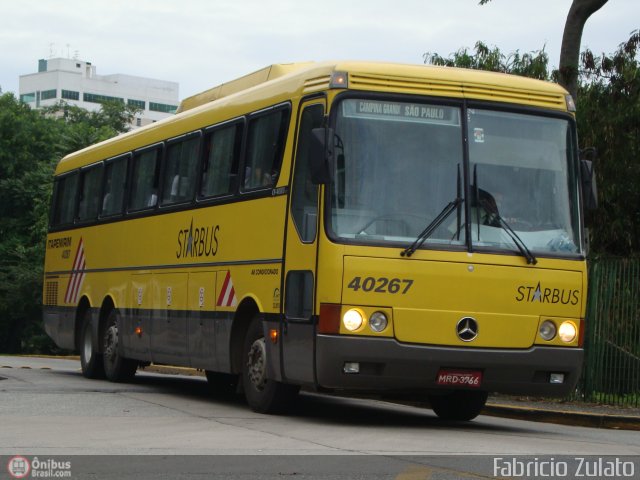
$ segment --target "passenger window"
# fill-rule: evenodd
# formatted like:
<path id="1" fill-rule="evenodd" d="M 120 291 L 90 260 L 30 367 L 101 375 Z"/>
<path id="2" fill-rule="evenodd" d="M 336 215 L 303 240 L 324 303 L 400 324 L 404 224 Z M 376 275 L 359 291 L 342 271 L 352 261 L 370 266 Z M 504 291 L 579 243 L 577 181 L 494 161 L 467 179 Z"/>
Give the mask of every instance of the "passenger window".
<path id="1" fill-rule="evenodd" d="M 101 216 L 105 217 L 114 215 L 121 214 L 123 206 L 125 193 L 127 168 L 127 157 L 122 157 L 113 161 L 106 163 L 104 178 L 105 176 L 104 194 L 102 200 L 102 211 Z"/>
<path id="2" fill-rule="evenodd" d="M 223 195 L 233 193 L 236 189 L 238 170 L 238 162 L 240 150 L 242 129 L 239 123 L 214 130 L 205 136 L 205 159 L 200 193 L 200 197 L 207 197 Z"/>
<path id="3" fill-rule="evenodd" d="M 76 199 L 79 180 L 79 173 L 72 174 L 56 180 L 55 197 L 53 212 L 52 226 L 64 225 L 73 223 L 75 213 Z"/>
<path id="4" fill-rule="evenodd" d="M 188 139 L 179 141 L 172 143 L 167 146 L 166 164 L 164 171 L 164 175 L 162 201 L 162 205 L 169 205 L 191 201 L 194 195 L 198 168 L 198 156 L 200 136 L 195 136 Z"/>
<path id="5" fill-rule="evenodd" d="M 84 222 L 96 219 L 99 212 L 100 202 L 102 174 L 102 166 L 101 165 L 81 171 L 81 185 L 77 219 L 82 222 Z"/>
<path id="6" fill-rule="evenodd" d="M 254 189 L 267 188 L 276 184 L 281 164 L 289 115 L 289 110 L 282 108 L 263 115 L 258 116 L 250 120 L 248 130 L 248 144 L 244 176 L 244 189 L 249 190 Z"/>
<path id="7" fill-rule="evenodd" d="M 131 194 L 129 206 L 129 210 L 140 210 L 154 207 L 158 201 L 158 177 L 159 157 L 160 149 L 157 148 L 134 155 L 134 160 L 132 176 Z"/>
<path id="8" fill-rule="evenodd" d="M 301 116 L 297 151 L 296 155 L 292 188 L 291 213 L 299 236 L 303 242 L 312 242 L 316 235 L 318 186 L 311 181 L 309 159 L 312 146 L 311 137 L 311 130 L 322 126 L 324 111 L 324 106 L 319 104 L 310 106 L 304 110 Z"/>

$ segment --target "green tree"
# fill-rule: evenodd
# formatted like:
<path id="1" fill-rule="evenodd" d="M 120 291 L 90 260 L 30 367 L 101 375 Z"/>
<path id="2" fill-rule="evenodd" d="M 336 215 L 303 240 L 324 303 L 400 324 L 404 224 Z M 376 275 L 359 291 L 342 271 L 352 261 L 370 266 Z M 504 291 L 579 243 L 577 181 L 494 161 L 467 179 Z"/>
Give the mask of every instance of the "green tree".
<path id="1" fill-rule="evenodd" d="M 622 256 L 640 254 L 640 159 L 640 32 L 634 31 L 626 42 L 622 43 L 614 54 L 596 56 L 589 50 L 584 51 L 581 57 L 581 84 L 578 98 L 577 119 L 581 145 L 595 147 L 598 152 L 596 167 L 600 204 L 598 209 L 592 213 L 592 246 L 594 253 L 605 253 Z"/>
<path id="2" fill-rule="evenodd" d="M 88 112 L 77 107 L 61 104 L 49 109 L 37 111 L 18 101 L 11 93 L 0 95 L 0 352 L 13 353 L 54 348 L 42 331 L 41 316 L 42 282 L 45 239 L 48 225 L 49 205 L 52 187 L 52 174 L 59 159 L 68 153 L 106 139 L 127 130 L 136 111 L 121 104 L 105 104 L 99 112 Z"/>
<path id="3" fill-rule="evenodd" d="M 51 184 L 51 177 L 58 153 L 55 146 L 60 129 L 55 120 L 47 118 L 18 101 L 11 93 L 0 96 L 0 351 L 14 353 L 20 350 L 22 332 L 28 321 L 38 318 L 41 293 L 43 253 L 43 246 Z"/>
<path id="4" fill-rule="evenodd" d="M 609 0 L 573 0 L 568 13 L 564 28 L 557 77 L 558 83 L 565 87 L 575 100 L 578 93 L 578 68 L 580 60 L 580 49 L 581 39 L 585 23 L 591 15 L 600 9 Z M 483 5 L 488 3 L 492 0 L 480 0 L 479 4 Z"/>
<path id="5" fill-rule="evenodd" d="M 468 48 L 462 48 L 457 51 L 447 58 L 443 57 L 436 53 L 425 53 L 423 56 L 425 63 L 444 66 L 467 68 L 514 74 L 544 80 L 549 79 L 548 64 L 548 56 L 544 49 L 537 51 L 522 54 L 518 51 L 505 55 L 496 47 L 491 48 L 479 40 L 475 45 L 474 50 L 470 52 Z"/>
<path id="6" fill-rule="evenodd" d="M 127 131 L 132 121 L 139 109 L 125 104 L 116 100 L 102 102 L 100 111 L 89 111 L 80 107 L 61 102 L 54 106 L 44 109 L 43 113 L 47 116 L 54 116 L 65 123 L 65 127 L 59 141 L 59 148 L 64 152 L 72 152 Z"/>
<path id="7" fill-rule="evenodd" d="M 595 163 L 600 205 L 597 210 L 588 214 L 591 229 L 592 253 L 596 255 L 606 254 L 622 256 L 640 255 L 640 195 L 640 141 L 640 32 L 633 31 L 628 41 L 622 43 L 616 52 L 610 55 L 595 56 L 589 49 L 581 55 L 580 82 L 576 117 L 581 148 L 595 147 L 599 155 Z M 558 72 L 547 72 L 548 59 L 543 50 L 522 55 L 517 52 L 505 56 L 498 48 L 491 49 L 481 42 L 477 42 L 474 52 L 462 48 L 447 59 L 435 54 L 425 54 L 427 63 L 487 70 L 523 75 L 541 79 L 557 78 Z"/>

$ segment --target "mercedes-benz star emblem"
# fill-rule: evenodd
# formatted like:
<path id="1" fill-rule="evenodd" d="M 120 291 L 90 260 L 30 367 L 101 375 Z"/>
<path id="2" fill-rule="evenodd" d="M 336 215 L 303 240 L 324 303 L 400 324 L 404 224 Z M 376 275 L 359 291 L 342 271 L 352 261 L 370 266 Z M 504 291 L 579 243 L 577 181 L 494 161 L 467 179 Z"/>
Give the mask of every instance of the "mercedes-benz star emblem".
<path id="1" fill-rule="evenodd" d="M 469 317 L 464 317 L 457 322 L 456 331 L 458 336 L 462 341 L 469 342 L 475 339 L 479 333 L 477 321 L 473 318 Z"/>

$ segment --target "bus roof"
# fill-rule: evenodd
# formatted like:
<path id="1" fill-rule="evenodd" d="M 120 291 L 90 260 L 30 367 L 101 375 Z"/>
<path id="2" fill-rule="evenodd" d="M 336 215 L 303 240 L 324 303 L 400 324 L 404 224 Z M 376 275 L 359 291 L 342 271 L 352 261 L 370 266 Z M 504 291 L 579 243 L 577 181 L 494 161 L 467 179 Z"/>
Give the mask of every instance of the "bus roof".
<path id="1" fill-rule="evenodd" d="M 332 75 L 336 72 L 348 73 L 348 89 L 355 90 L 472 99 L 507 103 L 567 111 L 566 97 L 567 92 L 557 84 L 523 77 L 492 72 L 447 67 L 354 61 L 310 62 L 272 65 L 182 100 L 177 115 L 118 136 L 68 155 L 60 161 L 56 170 L 57 174 L 112 157 L 186 133 L 223 120 L 216 118 L 215 112 L 223 108 L 230 119 L 250 112 L 241 109 L 255 103 L 255 110 L 276 103 L 285 101 L 293 96 L 311 94 L 331 88 Z"/>

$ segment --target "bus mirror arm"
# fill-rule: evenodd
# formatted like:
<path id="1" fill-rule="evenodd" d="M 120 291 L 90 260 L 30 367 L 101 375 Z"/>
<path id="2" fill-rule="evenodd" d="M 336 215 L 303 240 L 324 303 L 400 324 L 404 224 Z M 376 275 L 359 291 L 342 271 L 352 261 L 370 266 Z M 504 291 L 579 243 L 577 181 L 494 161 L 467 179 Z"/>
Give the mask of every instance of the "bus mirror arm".
<path id="1" fill-rule="evenodd" d="M 583 201 L 586 210 L 594 210 L 598 207 L 597 188 L 595 173 L 593 163 L 597 155 L 595 148 L 590 148 L 581 151 L 580 169 Z"/>
<path id="2" fill-rule="evenodd" d="M 309 163 L 312 182 L 317 185 L 324 184 L 330 184 L 334 178 L 332 177 L 334 158 L 334 130 L 328 127 L 312 128 L 311 145 L 309 156 Z"/>

